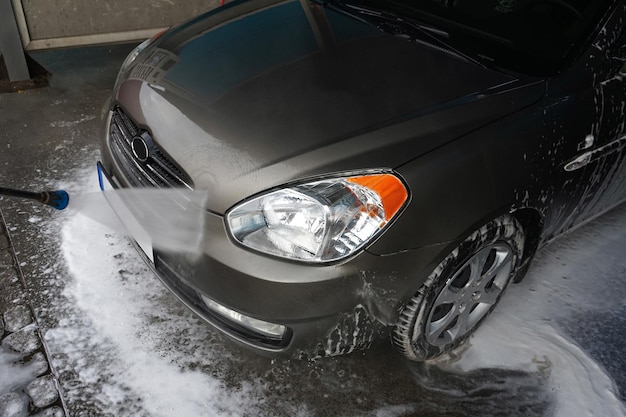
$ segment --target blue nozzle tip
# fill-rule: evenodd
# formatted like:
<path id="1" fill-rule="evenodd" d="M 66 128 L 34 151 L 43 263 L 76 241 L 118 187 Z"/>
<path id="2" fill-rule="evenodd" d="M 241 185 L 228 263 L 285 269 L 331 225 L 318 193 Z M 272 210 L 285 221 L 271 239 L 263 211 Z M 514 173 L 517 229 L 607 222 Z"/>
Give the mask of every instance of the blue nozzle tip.
<path id="1" fill-rule="evenodd" d="M 61 210 L 65 209 L 69 203 L 69 195 L 66 191 L 62 190 L 57 190 L 59 191 L 54 191 L 50 192 L 50 201 L 48 204 L 56 209 Z"/>

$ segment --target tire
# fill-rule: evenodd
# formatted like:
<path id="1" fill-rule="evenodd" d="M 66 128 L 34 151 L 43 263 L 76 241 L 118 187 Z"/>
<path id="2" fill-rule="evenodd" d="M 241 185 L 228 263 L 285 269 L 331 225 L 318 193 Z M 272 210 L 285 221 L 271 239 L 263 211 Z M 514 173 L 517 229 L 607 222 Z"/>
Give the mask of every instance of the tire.
<path id="1" fill-rule="evenodd" d="M 451 351 L 463 343 L 492 311 L 518 268 L 523 252 L 524 234 L 520 225 L 515 218 L 505 215 L 489 222 L 467 238 L 438 265 L 415 295 L 408 301 L 402 310 L 398 322 L 393 331 L 392 339 L 397 348 L 410 360 L 421 361 L 432 359 Z"/>

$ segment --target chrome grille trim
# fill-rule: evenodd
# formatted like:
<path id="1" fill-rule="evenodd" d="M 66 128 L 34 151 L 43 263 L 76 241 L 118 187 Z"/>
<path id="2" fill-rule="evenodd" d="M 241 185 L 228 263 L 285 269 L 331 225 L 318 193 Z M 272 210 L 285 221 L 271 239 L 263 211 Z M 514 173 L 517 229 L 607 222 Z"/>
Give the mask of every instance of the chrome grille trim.
<path id="1" fill-rule="evenodd" d="M 154 144 L 154 149 L 151 150 L 149 157 L 144 163 L 137 159 L 133 153 L 131 146 L 133 139 L 139 135 L 149 135 L 151 140 L 150 132 L 139 128 L 119 106 L 115 106 L 111 112 L 111 118 L 109 128 L 109 139 L 113 156 L 123 169 L 132 186 L 143 187 L 158 187 L 162 188 L 173 187 L 192 189 L 192 182 L 189 177 Z"/>

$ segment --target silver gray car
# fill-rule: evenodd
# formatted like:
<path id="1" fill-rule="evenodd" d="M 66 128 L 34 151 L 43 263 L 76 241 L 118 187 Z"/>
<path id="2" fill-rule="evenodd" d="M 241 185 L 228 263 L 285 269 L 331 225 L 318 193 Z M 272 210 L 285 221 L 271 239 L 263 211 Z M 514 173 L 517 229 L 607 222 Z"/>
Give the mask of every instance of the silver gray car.
<path id="1" fill-rule="evenodd" d="M 195 313 L 237 342 L 266 354 L 310 358 L 348 353 L 369 346 L 375 339 L 388 338 L 411 360 L 435 358 L 459 346 L 491 312 L 509 283 L 522 278 L 537 250 L 557 236 L 625 200 L 626 196 L 626 87 L 622 70 L 626 57 L 625 2 L 600 0 L 439 1 L 370 0 L 286 1 L 236 1 L 170 29 L 139 45 L 123 64 L 113 94 L 98 168 L 103 189 L 148 188 L 181 190 L 206 192 L 209 197 L 198 204 L 198 253 L 182 247 L 162 249 L 148 233 L 132 232 L 137 245 L 164 284 Z M 147 210 L 118 199 L 113 205 L 127 224 Z M 174 219 L 166 214 L 153 221 L 166 224 Z"/>

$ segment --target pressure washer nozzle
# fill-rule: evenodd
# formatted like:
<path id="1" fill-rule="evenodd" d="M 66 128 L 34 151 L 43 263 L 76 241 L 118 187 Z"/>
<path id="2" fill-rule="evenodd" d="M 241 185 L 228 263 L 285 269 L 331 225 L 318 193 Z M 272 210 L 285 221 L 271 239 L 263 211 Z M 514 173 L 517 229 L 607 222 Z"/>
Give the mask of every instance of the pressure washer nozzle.
<path id="1" fill-rule="evenodd" d="M 43 203 L 51 206 L 59 210 L 63 210 L 68 206 L 69 202 L 69 196 L 67 192 L 63 190 L 59 190 L 55 191 L 45 191 L 40 193 L 42 197 L 38 200 Z"/>
<path id="2" fill-rule="evenodd" d="M 69 203 L 69 196 L 67 192 L 63 190 L 38 192 L 33 192 L 21 190 L 18 190 L 0 187 L 0 194 L 16 197 L 26 198 L 36 200 L 44 204 L 49 205 L 59 210 L 65 209 Z"/>

